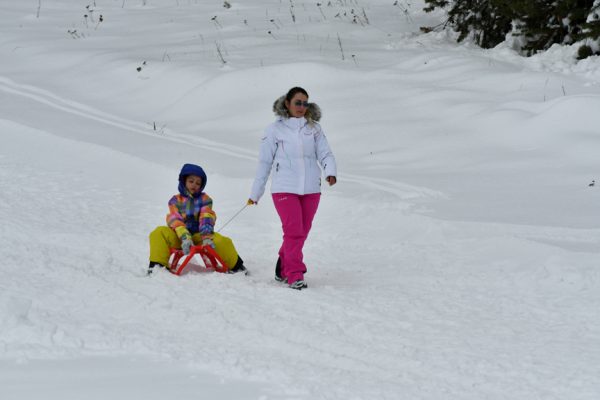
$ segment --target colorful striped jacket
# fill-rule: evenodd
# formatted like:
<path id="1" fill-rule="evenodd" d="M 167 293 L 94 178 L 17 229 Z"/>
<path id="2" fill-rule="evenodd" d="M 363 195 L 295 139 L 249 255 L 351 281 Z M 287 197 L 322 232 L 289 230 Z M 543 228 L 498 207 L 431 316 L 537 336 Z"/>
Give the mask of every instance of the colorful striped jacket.
<path id="1" fill-rule="evenodd" d="M 178 194 L 173 196 L 169 201 L 169 213 L 166 218 L 167 225 L 176 231 L 179 238 L 184 239 L 186 235 L 193 235 L 200 232 L 202 239 L 212 238 L 216 219 L 216 215 L 212 208 L 212 198 L 205 193 L 201 193 L 195 197 L 188 193 L 187 195 Z"/>

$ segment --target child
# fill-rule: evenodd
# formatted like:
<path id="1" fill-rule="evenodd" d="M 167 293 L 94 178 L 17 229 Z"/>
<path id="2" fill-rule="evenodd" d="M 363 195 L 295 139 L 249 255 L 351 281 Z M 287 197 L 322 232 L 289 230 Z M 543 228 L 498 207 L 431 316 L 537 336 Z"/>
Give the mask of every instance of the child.
<path id="1" fill-rule="evenodd" d="M 171 248 L 182 249 L 185 255 L 189 254 L 191 246 L 198 244 L 207 245 L 213 248 L 229 269 L 230 273 L 243 272 L 247 274 L 247 270 L 237 252 L 231 239 L 214 232 L 214 227 L 216 215 L 212 208 L 212 199 L 202 190 L 206 187 L 207 177 L 204 171 L 200 166 L 192 164 L 184 164 L 179 175 L 179 183 L 178 187 L 179 193 L 173 196 L 168 203 L 169 213 L 166 218 L 167 226 L 159 226 L 149 235 L 150 245 L 150 262 L 148 270 L 149 275 L 155 266 L 168 267 Z"/>

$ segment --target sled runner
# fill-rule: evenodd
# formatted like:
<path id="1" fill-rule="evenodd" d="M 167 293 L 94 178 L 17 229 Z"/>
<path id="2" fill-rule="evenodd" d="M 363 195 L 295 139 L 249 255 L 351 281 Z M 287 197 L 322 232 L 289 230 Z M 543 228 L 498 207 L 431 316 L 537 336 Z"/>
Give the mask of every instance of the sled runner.
<path id="1" fill-rule="evenodd" d="M 180 275 L 195 255 L 200 255 L 207 269 L 212 269 L 221 273 L 226 273 L 229 269 L 228 267 L 211 246 L 196 245 L 190 248 L 190 253 L 186 256 L 184 254 L 182 249 L 171 249 L 171 259 L 169 265 L 169 271 L 176 275 Z M 180 264 L 180 260 L 185 256 L 185 257 Z"/>

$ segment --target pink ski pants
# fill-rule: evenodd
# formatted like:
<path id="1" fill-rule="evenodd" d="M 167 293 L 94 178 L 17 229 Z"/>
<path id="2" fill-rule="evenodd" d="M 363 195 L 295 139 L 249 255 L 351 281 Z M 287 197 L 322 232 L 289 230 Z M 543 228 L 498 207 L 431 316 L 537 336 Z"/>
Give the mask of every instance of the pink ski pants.
<path id="1" fill-rule="evenodd" d="M 313 219 L 316 213 L 320 199 L 320 193 L 301 195 L 286 193 L 274 193 L 272 195 L 275 207 L 281 219 L 283 232 L 283 242 L 279 252 L 279 256 L 281 260 L 281 276 L 287 279 L 289 283 L 304 279 L 303 276 L 306 271 L 306 267 L 303 261 L 303 254 L 302 249 L 312 226 Z"/>

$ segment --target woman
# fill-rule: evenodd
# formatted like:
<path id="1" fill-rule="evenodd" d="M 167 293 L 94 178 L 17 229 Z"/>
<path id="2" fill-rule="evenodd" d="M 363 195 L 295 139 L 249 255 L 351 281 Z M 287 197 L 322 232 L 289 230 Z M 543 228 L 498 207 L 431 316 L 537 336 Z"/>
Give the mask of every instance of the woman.
<path id="1" fill-rule="evenodd" d="M 321 116 L 320 108 L 314 103 L 308 103 L 308 93 L 303 88 L 294 87 L 285 95 L 276 100 L 272 108 L 278 119 L 267 127 L 260 148 L 259 163 L 249 199 L 247 204 L 257 204 L 264 193 L 267 180 L 272 173 L 271 189 L 273 201 L 282 223 L 283 235 L 283 243 L 280 249 L 276 269 L 276 280 L 288 283 L 290 288 L 301 290 L 307 287 L 304 277 L 306 271 L 302 250 L 312 225 L 313 218 L 317 210 L 320 198 L 321 174 L 319 163 L 330 186 L 336 184 L 336 162 L 325 136 L 318 122 Z"/>

